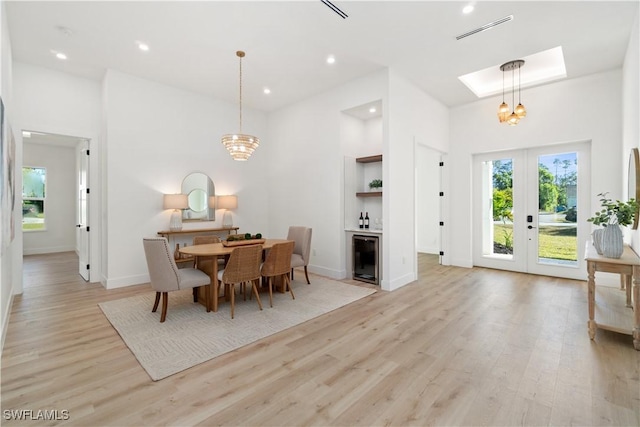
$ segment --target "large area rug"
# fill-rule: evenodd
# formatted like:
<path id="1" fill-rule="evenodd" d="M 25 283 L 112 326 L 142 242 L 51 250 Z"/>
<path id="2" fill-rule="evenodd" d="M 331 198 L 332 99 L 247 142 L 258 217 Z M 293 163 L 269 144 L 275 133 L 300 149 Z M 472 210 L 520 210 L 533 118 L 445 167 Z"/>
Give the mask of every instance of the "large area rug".
<path id="1" fill-rule="evenodd" d="M 255 299 L 245 301 L 237 295 L 234 319 L 230 319 L 230 308 L 228 303 L 220 303 L 218 312 L 207 313 L 204 306 L 194 303 L 190 290 L 169 293 L 169 303 L 166 322 L 160 323 L 161 304 L 156 313 L 151 312 L 155 296 L 154 292 L 142 295 L 100 303 L 100 308 L 142 366 L 154 381 L 162 379 L 223 354 L 324 314 L 374 293 L 372 289 L 347 284 L 313 275 L 311 286 L 302 280 L 293 280 L 292 285 L 296 297 L 293 301 L 289 293 L 274 292 L 274 307 L 269 307 L 268 294 L 262 293 L 261 298 L 264 309 L 260 311 Z"/>

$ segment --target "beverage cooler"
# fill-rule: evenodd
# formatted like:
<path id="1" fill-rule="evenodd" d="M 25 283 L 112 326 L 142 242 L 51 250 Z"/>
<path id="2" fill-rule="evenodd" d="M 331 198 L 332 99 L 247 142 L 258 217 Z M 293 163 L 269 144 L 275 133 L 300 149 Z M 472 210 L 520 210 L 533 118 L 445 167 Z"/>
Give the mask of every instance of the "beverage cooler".
<path id="1" fill-rule="evenodd" d="M 379 285 L 379 266 L 378 262 L 379 244 L 379 238 L 376 236 L 354 235 L 352 243 L 353 251 L 353 279 L 377 285 Z"/>

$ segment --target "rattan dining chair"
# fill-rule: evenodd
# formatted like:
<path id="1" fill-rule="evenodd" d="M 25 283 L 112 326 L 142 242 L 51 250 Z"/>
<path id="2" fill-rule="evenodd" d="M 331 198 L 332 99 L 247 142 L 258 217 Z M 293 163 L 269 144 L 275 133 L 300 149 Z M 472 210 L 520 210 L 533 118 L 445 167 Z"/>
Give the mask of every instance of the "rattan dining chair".
<path id="1" fill-rule="evenodd" d="M 167 314 L 168 300 L 168 292 L 205 286 L 205 292 L 207 303 L 207 311 L 210 311 L 209 302 L 209 285 L 211 282 L 209 275 L 195 268 L 178 268 L 172 253 L 170 252 L 167 239 L 163 237 L 155 238 L 143 238 L 143 244 L 152 288 L 156 291 L 155 301 L 152 312 L 156 312 L 158 307 L 161 294 L 163 302 L 162 311 L 160 322 L 164 322 Z"/>
<path id="2" fill-rule="evenodd" d="M 248 283 L 252 283 L 252 288 L 257 300 L 260 310 L 263 310 L 258 291 L 257 286 L 261 277 L 260 269 L 260 265 L 262 257 L 262 245 L 237 246 L 231 253 L 225 268 L 218 272 L 218 280 L 222 284 L 229 287 L 230 302 L 231 308 L 231 318 L 234 319 L 235 299 L 235 284 L 243 285 Z"/>
<path id="3" fill-rule="evenodd" d="M 193 237 L 193 245 L 220 243 L 221 239 L 217 236 L 198 235 Z M 208 274 L 211 274 L 212 268 L 213 257 L 198 257 L 196 267 Z M 225 258 L 218 258 L 218 269 L 224 268 L 225 262 Z"/>
<path id="4" fill-rule="evenodd" d="M 273 283 L 276 278 L 280 277 L 282 282 L 283 292 L 289 291 L 293 300 L 296 298 L 290 285 L 289 273 L 291 268 L 291 257 L 296 243 L 292 241 L 289 242 L 275 244 L 269 251 L 261 268 L 261 273 L 262 277 L 266 278 L 268 285 L 270 306 L 273 307 Z"/>

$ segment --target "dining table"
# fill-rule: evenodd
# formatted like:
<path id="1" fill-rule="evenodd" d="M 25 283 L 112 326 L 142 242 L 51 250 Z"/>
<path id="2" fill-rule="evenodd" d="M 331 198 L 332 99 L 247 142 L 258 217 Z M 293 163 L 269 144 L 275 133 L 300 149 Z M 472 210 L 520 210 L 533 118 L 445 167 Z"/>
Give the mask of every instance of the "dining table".
<path id="1" fill-rule="evenodd" d="M 235 241 L 232 243 L 221 243 L 201 244 L 180 248 L 179 252 L 183 254 L 192 256 L 196 258 L 196 265 L 198 265 L 198 258 L 213 258 L 212 267 L 210 270 L 210 284 L 212 292 L 209 293 L 211 300 L 205 300 L 205 306 L 215 312 L 217 312 L 219 299 L 218 284 L 218 259 L 223 258 L 231 254 L 236 247 L 243 245 L 242 241 Z M 264 250 L 268 250 L 276 244 L 291 241 L 286 239 L 260 239 L 265 241 L 256 242 L 253 244 L 261 244 Z M 197 300 L 202 301 L 200 294 Z M 254 242 L 247 241 L 246 244 L 250 244 Z"/>

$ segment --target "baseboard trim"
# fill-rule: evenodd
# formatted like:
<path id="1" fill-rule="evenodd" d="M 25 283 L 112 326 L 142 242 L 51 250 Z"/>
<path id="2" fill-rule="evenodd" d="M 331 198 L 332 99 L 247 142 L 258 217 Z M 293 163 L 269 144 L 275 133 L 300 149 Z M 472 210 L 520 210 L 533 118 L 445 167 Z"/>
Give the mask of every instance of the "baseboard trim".
<path id="1" fill-rule="evenodd" d="M 65 252 L 77 252 L 75 246 L 62 246 L 60 247 L 38 248 L 33 248 L 29 249 L 23 248 L 23 255 L 34 255 L 47 254 Z"/>

